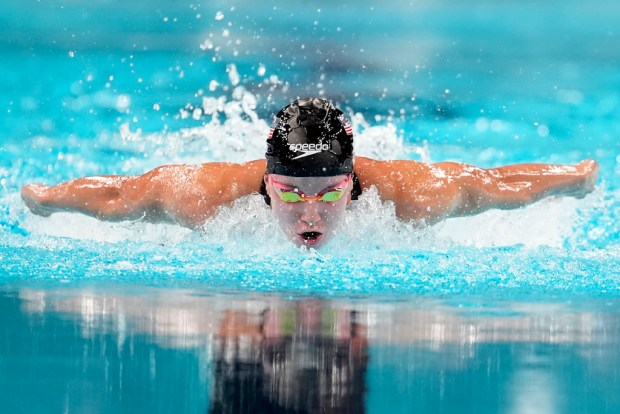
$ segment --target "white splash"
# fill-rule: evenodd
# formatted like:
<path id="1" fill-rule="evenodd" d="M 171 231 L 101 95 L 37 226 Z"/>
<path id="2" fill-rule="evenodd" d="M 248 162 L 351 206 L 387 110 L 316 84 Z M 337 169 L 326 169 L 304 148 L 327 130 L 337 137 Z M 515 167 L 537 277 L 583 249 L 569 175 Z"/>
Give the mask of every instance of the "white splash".
<path id="1" fill-rule="evenodd" d="M 129 131 L 129 124 L 122 124 L 120 132 L 121 140 L 116 144 L 113 140 L 107 145 L 150 155 L 146 157 L 131 157 L 123 164 L 119 173 L 133 173 L 145 171 L 158 165 L 175 163 L 196 164 L 213 161 L 242 162 L 263 158 L 266 147 L 266 141 L 271 120 L 261 119 L 256 112 L 258 101 L 255 95 L 248 91 L 242 86 L 235 87 L 230 96 L 203 96 L 200 108 L 184 109 L 188 117 L 197 113 L 195 109 L 200 109 L 200 117 L 207 118 L 204 125 L 170 132 L 148 133 Z M 405 146 L 394 124 L 370 125 L 361 114 L 351 114 L 355 138 L 355 151 L 356 155 L 381 159 L 414 158 L 429 161 L 428 148 Z"/>
<path id="2" fill-rule="evenodd" d="M 572 234 L 578 211 L 583 202 L 572 198 L 552 198 L 542 200 L 527 207 L 513 210 L 490 210 L 474 216 L 448 219 L 433 226 L 433 231 L 440 237 L 458 244 L 479 247 L 488 247 L 518 245 L 533 247 L 544 245 L 554 247 L 561 247 L 566 239 Z"/>
<path id="3" fill-rule="evenodd" d="M 42 217 L 28 214 L 22 223 L 24 229 L 33 234 L 95 241 L 100 242 L 116 243 L 125 241 L 148 242 L 169 245 L 177 244 L 191 237 L 192 230 L 171 224 L 156 224 L 137 221 L 105 222 L 82 214 L 74 213 L 59 212 L 47 217 Z"/>
<path id="4" fill-rule="evenodd" d="M 270 256 L 277 252 L 292 251 L 296 249 L 279 228 L 272 215 L 271 209 L 265 203 L 262 196 L 256 194 L 238 199 L 232 206 L 220 208 L 217 214 L 202 227 L 201 234 L 203 242 L 222 244 L 228 254 L 235 256 L 247 254 L 259 254 Z"/>

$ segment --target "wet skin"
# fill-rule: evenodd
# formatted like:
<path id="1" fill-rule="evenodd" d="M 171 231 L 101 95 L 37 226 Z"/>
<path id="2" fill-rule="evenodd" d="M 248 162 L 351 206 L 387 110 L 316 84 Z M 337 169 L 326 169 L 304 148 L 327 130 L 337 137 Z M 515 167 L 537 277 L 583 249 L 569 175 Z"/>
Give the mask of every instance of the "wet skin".
<path id="1" fill-rule="evenodd" d="M 290 203 L 282 201 L 271 182 L 274 181 L 289 188 L 292 192 L 296 190 L 311 198 L 324 191 L 330 189 L 347 179 L 347 175 L 343 175 L 328 177 L 292 177 L 273 174 L 265 177 L 266 189 L 271 199 L 272 214 L 287 238 L 297 246 L 321 247 L 335 234 L 342 222 L 347 207 L 351 199 L 351 191 L 352 185 L 350 181 L 345 185 L 343 198 L 335 202 L 309 201 Z"/>

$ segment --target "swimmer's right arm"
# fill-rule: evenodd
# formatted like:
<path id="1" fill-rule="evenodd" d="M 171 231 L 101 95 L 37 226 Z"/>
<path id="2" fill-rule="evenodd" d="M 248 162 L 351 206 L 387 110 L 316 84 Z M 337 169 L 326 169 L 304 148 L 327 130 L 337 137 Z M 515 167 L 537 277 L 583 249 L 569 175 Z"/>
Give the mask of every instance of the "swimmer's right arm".
<path id="1" fill-rule="evenodd" d="M 149 186 L 159 174 L 157 169 L 140 176 L 97 176 L 80 178 L 53 186 L 47 186 L 39 184 L 28 184 L 21 189 L 21 196 L 25 203 L 34 214 L 48 216 L 54 212 L 67 211 L 73 211 L 82 213 L 106 220 L 114 220 L 135 219 L 145 216 L 152 216 L 158 209 L 158 191 L 157 186 Z"/>
<path id="2" fill-rule="evenodd" d="M 163 166 L 138 176 L 101 176 L 80 178 L 50 187 L 38 184 L 29 184 L 23 187 L 21 193 L 23 200 L 33 213 L 44 216 L 60 211 L 73 211 L 93 216 L 99 219 L 115 221 L 141 219 L 152 222 L 175 222 L 187 227 L 198 227 L 214 214 L 219 206 L 229 204 L 237 198 L 258 191 L 264 171 L 264 159 L 242 164 L 218 163 L 209 163 L 197 166 L 175 165 Z"/>

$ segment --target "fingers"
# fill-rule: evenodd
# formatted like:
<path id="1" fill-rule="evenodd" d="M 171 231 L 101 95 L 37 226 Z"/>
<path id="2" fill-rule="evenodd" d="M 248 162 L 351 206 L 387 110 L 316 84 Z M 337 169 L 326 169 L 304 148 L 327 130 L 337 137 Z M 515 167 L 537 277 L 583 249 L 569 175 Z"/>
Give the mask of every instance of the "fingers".
<path id="1" fill-rule="evenodd" d="M 53 212 L 49 209 L 41 204 L 44 202 L 47 186 L 39 184 L 28 184 L 21 188 L 21 196 L 25 203 L 32 213 L 43 216 L 48 216 Z"/>
<path id="2" fill-rule="evenodd" d="M 578 180 L 569 192 L 564 194 L 578 198 L 582 198 L 584 197 L 595 189 L 595 185 L 598 179 L 599 165 L 595 160 L 589 159 L 585 159 L 575 165 L 578 175 Z"/>
<path id="3" fill-rule="evenodd" d="M 599 169 L 599 164 L 595 160 L 588 159 L 581 161 L 577 166 L 584 175 L 585 180 L 584 184 L 584 188 L 589 191 L 593 190 L 598 179 Z"/>
<path id="4" fill-rule="evenodd" d="M 599 165 L 595 160 L 591 159 L 585 159 L 578 163 L 577 166 L 580 170 L 586 173 L 594 172 L 598 172 L 599 166 Z"/>

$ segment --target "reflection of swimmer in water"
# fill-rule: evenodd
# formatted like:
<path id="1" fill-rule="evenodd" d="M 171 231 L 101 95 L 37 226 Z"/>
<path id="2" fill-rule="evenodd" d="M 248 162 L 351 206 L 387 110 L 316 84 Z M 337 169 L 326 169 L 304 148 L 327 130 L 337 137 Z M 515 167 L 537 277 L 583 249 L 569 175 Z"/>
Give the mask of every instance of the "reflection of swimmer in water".
<path id="1" fill-rule="evenodd" d="M 299 301 L 294 308 L 266 309 L 258 319 L 245 312 L 227 311 L 221 324 L 214 364 L 215 376 L 211 396 L 210 413 L 365 413 L 365 374 L 368 360 L 366 332 L 365 327 L 356 321 L 356 312 L 329 308 L 319 301 Z"/>
<path id="2" fill-rule="evenodd" d="M 598 174 L 598 164 L 592 160 L 585 160 L 573 166 L 541 164 L 523 164 L 487 169 L 451 162 L 430 164 L 409 160 L 380 161 L 362 157 L 353 157 L 353 135 L 348 121 L 341 111 L 322 99 L 296 100 L 278 113 L 268 139 L 266 159 L 237 164 L 227 163 L 207 163 L 200 165 L 165 165 L 139 176 L 88 177 L 49 187 L 31 183 L 22 188 L 22 198 L 33 213 L 46 216 L 57 211 L 77 211 L 107 220 L 142 219 L 150 221 L 172 221 L 188 227 L 198 227 L 215 214 L 219 206 L 229 205 L 236 199 L 260 191 L 271 206 L 274 216 L 287 237 L 295 244 L 319 247 L 330 238 L 341 222 L 348 204 L 364 190 L 374 185 L 383 201 L 393 201 L 399 219 L 420 221 L 431 224 L 449 217 L 473 215 L 492 208 L 509 209 L 521 207 L 547 196 L 558 195 L 582 197 L 593 190 Z"/>

